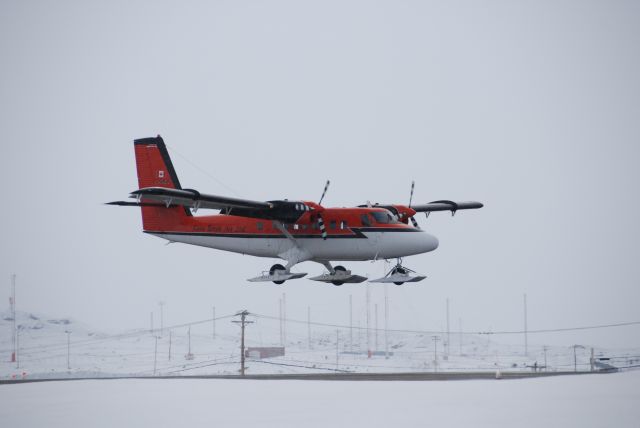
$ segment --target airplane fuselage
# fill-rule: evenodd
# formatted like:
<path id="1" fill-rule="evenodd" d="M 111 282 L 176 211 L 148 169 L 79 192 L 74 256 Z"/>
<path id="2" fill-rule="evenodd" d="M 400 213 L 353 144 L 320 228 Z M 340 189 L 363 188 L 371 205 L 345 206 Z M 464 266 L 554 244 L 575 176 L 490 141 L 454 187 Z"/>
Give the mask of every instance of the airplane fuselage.
<path id="1" fill-rule="evenodd" d="M 313 212 L 305 212 L 296 223 L 286 224 L 264 219 L 226 215 L 198 216 L 190 217 L 172 230 L 144 232 L 172 241 L 261 257 L 290 259 L 293 251 L 301 261 L 309 260 L 318 261 L 330 260 L 341 261 L 359 261 L 397 258 L 434 251 L 439 245 L 436 237 L 410 225 L 400 222 L 387 210 L 380 208 L 327 208 L 321 213 L 326 229 L 326 240 L 322 236 L 317 217 Z"/>

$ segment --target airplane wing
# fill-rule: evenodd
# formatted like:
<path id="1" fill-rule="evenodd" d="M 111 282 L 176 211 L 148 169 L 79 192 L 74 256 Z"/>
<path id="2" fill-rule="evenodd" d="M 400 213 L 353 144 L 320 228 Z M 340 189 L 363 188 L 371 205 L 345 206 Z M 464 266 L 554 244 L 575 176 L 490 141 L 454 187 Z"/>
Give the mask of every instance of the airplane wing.
<path id="1" fill-rule="evenodd" d="M 423 212 L 428 213 L 436 211 L 451 211 L 453 215 L 458 210 L 474 209 L 478 209 L 483 207 L 483 203 L 472 201 L 456 202 L 448 200 L 438 200 L 426 204 L 416 205 L 412 205 L 411 208 L 417 212 Z"/>
<path id="2" fill-rule="evenodd" d="M 136 199 L 136 202 L 124 201 L 110 202 L 106 205 L 131 206 L 145 206 L 168 207 L 182 206 L 187 210 L 191 209 L 195 212 L 199 209 L 210 209 L 219 210 L 223 214 L 266 219 L 280 221 L 284 223 L 295 223 L 303 215 L 312 209 L 304 203 L 299 201 L 257 201 L 214 195 L 204 194 L 192 189 L 179 189 L 159 187 L 148 187 L 131 192 L 130 197 Z"/>
<path id="3" fill-rule="evenodd" d="M 159 204 L 167 206 L 177 205 L 195 209 L 213 209 L 225 211 L 229 211 L 232 209 L 250 209 L 254 210 L 269 209 L 273 208 L 273 204 L 269 202 L 255 201 L 222 196 L 204 194 L 192 189 L 176 189 L 160 187 L 147 187 L 131 192 L 130 197 L 137 199 L 138 203 L 120 201 L 108 203 L 111 205 L 140 206 Z"/>

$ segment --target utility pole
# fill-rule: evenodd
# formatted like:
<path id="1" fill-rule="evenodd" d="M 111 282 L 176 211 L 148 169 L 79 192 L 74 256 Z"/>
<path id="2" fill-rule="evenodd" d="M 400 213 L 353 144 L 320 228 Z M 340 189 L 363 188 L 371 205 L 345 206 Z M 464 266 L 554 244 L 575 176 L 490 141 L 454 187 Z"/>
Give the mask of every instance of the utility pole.
<path id="1" fill-rule="evenodd" d="M 545 371 L 547 371 L 547 351 L 548 347 L 546 346 L 543 347 L 544 355 L 544 361 Z"/>
<path id="2" fill-rule="evenodd" d="M 365 285 L 366 291 L 366 334 L 367 354 L 367 358 L 371 358 L 371 354 L 370 331 L 370 289 L 368 285 Z"/>
<path id="3" fill-rule="evenodd" d="M 311 313 L 310 306 L 308 306 L 307 316 L 308 332 L 308 348 L 310 349 L 312 348 L 311 343 Z"/>
<path id="4" fill-rule="evenodd" d="M 163 307 L 165 303 L 166 302 L 161 301 L 158 303 L 160 307 L 160 335 L 158 336 L 162 337 L 163 335 Z"/>
<path id="5" fill-rule="evenodd" d="M 446 332 L 447 336 L 445 350 L 445 355 L 448 359 L 450 348 L 450 325 L 449 320 L 450 322 L 449 313 L 449 299 L 447 296 L 446 301 Z"/>
<path id="6" fill-rule="evenodd" d="M 70 370 L 70 336 L 71 332 L 70 331 L 66 331 L 67 337 L 67 369 Z"/>
<path id="7" fill-rule="evenodd" d="M 212 337 L 215 341 L 216 333 L 216 327 L 215 323 L 216 319 L 216 310 L 215 306 L 213 306 L 212 311 Z"/>
<path id="8" fill-rule="evenodd" d="M 252 321 L 246 321 L 246 316 L 250 314 L 246 309 L 237 313 L 236 315 L 241 317 L 240 321 L 235 320 L 231 322 L 233 322 L 241 325 L 241 362 L 240 375 L 243 376 L 245 375 L 245 325 L 254 322 Z"/>
<path id="9" fill-rule="evenodd" d="M 352 302 L 352 295 L 349 295 L 349 341 L 350 351 L 352 354 L 353 350 L 353 323 Z"/>
<path id="10" fill-rule="evenodd" d="M 169 330 L 169 344 L 168 357 L 168 361 L 171 361 L 171 356 L 172 338 L 172 330 Z"/>
<path id="11" fill-rule="evenodd" d="M 459 320 L 459 354 L 462 355 L 463 341 L 462 326 L 462 322 L 460 317 Z"/>
<path id="12" fill-rule="evenodd" d="M 153 316 L 153 311 L 151 311 L 150 314 L 150 331 L 152 334 L 154 329 Z"/>
<path id="13" fill-rule="evenodd" d="M 156 375 L 157 361 L 157 344 L 158 336 L 156 335 L 154 335 L 155 342 L 154 353 L 154 366 L 153 373 L 154 377 Z"/>
<path id="14" fill-rule="evenodd" d="M 336 371 L 338 370 L 339 364 L 339 331 L 340 330 L 336 329 Z"/>
<path id="15" fill-rule="evenodd" d="M 280 341 L 280 345 L 284 347 L 283 332 L 283 327 L 282 316 L 283 312 L 282 303 L 282 298 L 280 298 L 279 301 L 279 327 Z"/>
<path id="16" fill-rule="evenodd" d="M 576 349 L 579 348 L 583 349 L 585 348 L 581 345 L 573 345 L 574 361 L 574 372 L 577 372 L 577 358 Z"/>
<path id="17" fill-rule="evenodd" d="M 594 365 L 595 361 L 594 356 L 594 349 L 593 347 L 589 349 L 591 349 L 590 362 L 590 371 L 593 372 L 594 370 Z"/>
<path id="18" fill-rule="evenodd" d="M 286 342 L 287 326 L 286 303 L 286 295 L 284 292 L 282 297 L 283 313 L 283 346 L 287 347 L 286 346 Z"/>
<path id="19" fill-rule="evenodd" d="M 16 332 L 16 366 L 19 370 L 20 366 L 20 354 L 19 345 L 20 329 L 18 325 L 18 328 Z"/>
<path id="20" fill-rule="evenodd" d="M 388 289 L 387 284 L 384 284 L 385 307 L 385 335 L 384 333 L 385 341 L 385 359 L 389 358 L 388 332 Z"/>
<path id="21" fill-rule="evenodd" d="M 528 339 L 527 332 L 528 334 L 527 319 L 527 295 L 528 294 L 524 293 L 524 331 L 525 351 L 525 356 L 529 355 L 528 354 Z"/>
<path id="22" fill-rule="evenodd" d="M 10 302 L 12 317 L 12 346 L 13 350 L 11 358 L 11 362 L 17 362 L 17 341 L 16 314 L 16 274 L 11 274 L 12 289 L 12 293 L 10 298 Z"/>
<path id="23" fill-rule="evenodd" d="M 377 352 L 378 348 L 378 306 L 376 303 L 374 306 L 374 315 L 375 313 L 374 320 L 375 339 L 374 344 L 374 353 Z"/>
<path id="24" fill-rule="evenodd" d="M 188 352 L 185 356 L 185 359 L 189 360 L 193 360 L 194 358 L 194 356 L 191 351 L 191 334 L 190 336 L 191 325 L 189 325 L 188 330 Z"/>
<path id="25" fill-rule="evenodd" d="M 437 343 L 440 339 L 441 340 L 439 336 L 434 336 L 436 335 L 432 336 L 432 340 L 434 341 L 434 371 L 437 372 L 438 359 L 437 358 Z"/>

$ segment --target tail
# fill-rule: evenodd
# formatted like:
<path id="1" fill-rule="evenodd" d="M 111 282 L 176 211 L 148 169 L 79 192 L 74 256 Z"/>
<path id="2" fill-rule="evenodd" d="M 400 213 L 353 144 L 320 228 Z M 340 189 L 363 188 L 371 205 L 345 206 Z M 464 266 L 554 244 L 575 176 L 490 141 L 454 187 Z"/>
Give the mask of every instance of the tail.
<path id="1" fill-rule="evenodd" d="M 136 161 L 139 189 L 150 187 L 160 187 L 176 189 L 182 189 L 163 139 L 159 135 L 155 137 L 134 140 L 134 145 Z M 142 205 L 141 210 L 144 231 L 165 231 L 178 230 L 180 225 L 184 224 L 186 219 L 192 215 L 188 207 L 176 206 L 171 207 Z"/>

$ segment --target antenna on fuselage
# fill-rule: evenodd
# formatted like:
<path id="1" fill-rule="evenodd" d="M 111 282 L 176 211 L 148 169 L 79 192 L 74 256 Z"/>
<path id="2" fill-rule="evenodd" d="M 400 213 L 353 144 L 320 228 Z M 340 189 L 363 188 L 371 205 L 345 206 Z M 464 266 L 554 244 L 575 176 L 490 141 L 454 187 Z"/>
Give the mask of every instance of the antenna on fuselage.
<path id="1" fill-rule="evenodd" d="M 327 181 L 324 188 L 322 195 L 318 203 L 320 206 L 325 196 L 327 191 L 330 184 L 330 180 L 327 180 Z"/>

